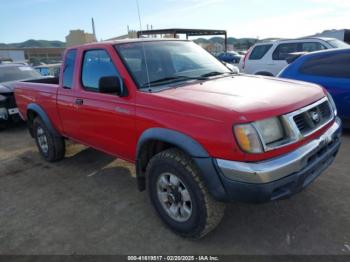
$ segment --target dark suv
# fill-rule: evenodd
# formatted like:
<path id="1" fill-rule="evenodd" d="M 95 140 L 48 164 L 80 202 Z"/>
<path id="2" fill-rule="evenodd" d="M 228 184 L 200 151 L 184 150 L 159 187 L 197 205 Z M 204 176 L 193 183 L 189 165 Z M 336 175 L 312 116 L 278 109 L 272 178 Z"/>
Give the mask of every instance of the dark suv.
<path id="1" fill-rule="evenodd" d="M 19 114 L 15 100 L 13 87 L 13 83 L 20 80 L 25 80 L 41 78 L 40 74 L 32 68 L 25 64 L 13 63 L 6 64 L 0 64 L 0 129 L 4 129 L 9 122 L 16 122 L 20 120 Z"/>

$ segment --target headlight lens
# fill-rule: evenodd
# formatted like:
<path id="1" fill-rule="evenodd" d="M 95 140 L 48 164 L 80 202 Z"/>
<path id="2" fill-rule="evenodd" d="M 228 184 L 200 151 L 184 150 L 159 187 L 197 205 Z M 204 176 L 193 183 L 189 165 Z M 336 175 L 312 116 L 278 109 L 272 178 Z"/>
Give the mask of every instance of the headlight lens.
<path id="1" fill-rule="evenodd" d="M 269 144 L 277 141 L 283 139 L 284 135 L 284 131 L 281 123 L 279 119 L 280 118 L 275 117 L 274 118 L 266 119 L 267 120 L 257 121 L 255 124 L 265 144 Z"/>
<path id="2" fill-rule="evenodd" d="M 241 124 L 243 125 L 238 125 L 234 127 L 234 132 L 239 145 L 243 151 L 250 153 L 261 153 L 263 152 L 263 148 L 258 134 L 256 130 L 252 124 Z"/>
<path id="3" fill-rule="evenodd" d="M 336 105 L 330 93 L 327 91 L 327 97 L 334 112 L 335 117 L 337 114 L 337 110 Z"/>
<path id="4" fill-rule="evenodd" d="M 285 135 L 284 129 L 279 118 L 275 117 L 264 120 L 259 121 L 249 124 L 244 124 L 238 125 L 234 127 L 234 132 L 239 145 L 243 151 L 250 153 L 260 153 L 264 152 L 264 144 L 265 146 L 283 139 Z"/>

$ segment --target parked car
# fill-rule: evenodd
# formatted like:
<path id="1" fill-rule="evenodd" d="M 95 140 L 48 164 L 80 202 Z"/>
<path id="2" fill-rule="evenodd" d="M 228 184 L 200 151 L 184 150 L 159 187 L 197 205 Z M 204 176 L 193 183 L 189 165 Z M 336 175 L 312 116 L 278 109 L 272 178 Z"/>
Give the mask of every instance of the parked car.
<path id="1" fill-rule="evenodd" d="M 328 49 L 341 48 L 349 48 L 349 45 L 339 40 L 331 38 L 319 38 L 313 37 L 311 38 L 306 38 L 287 40 L 280 40 L 258 43 L 250 49 L 242 61 L 239 67 L 241 72 L 248 74 L 270 76 L 275 76 L 284 68 L 288 65 L 286 59 L 290 53 L 301 52 L 311 52 Z"/>
<path id="2" fill-rule="evenodd" d="M 16 103 L 13 89 L 13 85 L 16 81 L 36 78 L 40 78 L 42 76 L 32 68 L 25 64 L 19 63 L 1 63 L 0 66 L 0 129 L 4 129 L 8 123 L 13 122 L 18 122 L 20 119 L 18 109 Z"/>
<path id="3" fill-rule="evenodd" d="M 224 52 L 218 55 L 217 57 L 220 61 L 225 62 L 231 64 L 239 64 L 240 61 L 243 56 L 237 53 L 238 52 L 231 51 L 227 51 L 229 52 Z"/>
<path id="4" fill-rule="evenodd" d="M 60 72 L 60 68 L 61 64 L 59 63 L 55 64 L 49 64 L 37 66 L 34 67 L 35 70 L 39 72 L 42 76 L 49 76 L 58 77 Z"/>
<path id="5" fill-rule="evenodd" d="M 244 58 L 245 54 L 246 56 L 247 50 L 241 50 L 237 51 L 238 54 L 243 56 Z"/>
<path id="6" fill-rule="evenodd" d="M 279 77 L 304 81 L 318 84 L 326 88 L 332 96 L 334 100 L 340 116 L 343 120 L 345 127 L 350 128 L 350 49 L 337 49 L 333 50 L 327 50 L 303 55 L 297 59 L 280 73 Z"/>
<path id="7" fill-rule="evenodd" d="M 285 198 L 297 193 L 311 184 L 333 161 L 339 149 L 341 124 L 336 114 L 336 110 L 326 90 L 316 85 L 285 80 L 234 74 L 214 57 L 193 42 L 177 40 L 128 40 L 94 43 L 67 49 L 60 80 L 20 82 L 16 84 L 15 94 L 21 115 L 25 120 L 43 158 L 50 162 L 64 159 L 65 152 L 65 139 L 71 139 L 136 164 L 138 189 L 142 191 L 147 188 L 153 206 L 165 224 L 182 236 L 196 238 L 202 237 L 216 227 L 224 214 L 225 202 L 234 201 L 261 203 Z M 314 119 L 310 122 L 302 120 L 309 115 Z M 181 61 L 186 61 L 185 68 Z"/>

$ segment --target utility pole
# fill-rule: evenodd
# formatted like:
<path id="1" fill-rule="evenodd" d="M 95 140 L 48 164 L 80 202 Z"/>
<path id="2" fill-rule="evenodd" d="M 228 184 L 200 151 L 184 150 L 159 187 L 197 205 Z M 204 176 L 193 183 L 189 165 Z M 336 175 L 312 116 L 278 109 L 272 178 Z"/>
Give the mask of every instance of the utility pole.
<path id="1" fill-rule="evenodd" d="M 92 18 L 92 29 L 95 40 L 97 41 L 97 39 L 95 27 L 94 18 Z"/>

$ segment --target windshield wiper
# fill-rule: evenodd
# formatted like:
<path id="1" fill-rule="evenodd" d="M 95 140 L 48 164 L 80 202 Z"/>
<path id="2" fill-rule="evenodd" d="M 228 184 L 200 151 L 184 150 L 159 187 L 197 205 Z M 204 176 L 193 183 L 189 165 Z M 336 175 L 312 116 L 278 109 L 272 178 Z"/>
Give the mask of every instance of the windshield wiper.
<path id="1" fill-rule="evenodd" d="M 160 85 L 166 83 L 170 83 L 174 82 L 190 80 L 203 80 L 206 78 L 199 76 L 201 77 L 197 77 L 179 76 L 173 76 L 169 77 L 166 77 L 145 83 L 142 86 L 142 88 L 153 87 L 151 86 Z"/>
<path id="2" fill-rule="evenodd" d="M 208 77 L 217 76 L 225 74 L 226 73 L 215 71 L 210 72 L 205 74 L 202 74 L 201 77 L 206 77 L 207 78 Z"/>

